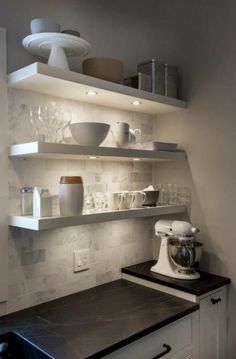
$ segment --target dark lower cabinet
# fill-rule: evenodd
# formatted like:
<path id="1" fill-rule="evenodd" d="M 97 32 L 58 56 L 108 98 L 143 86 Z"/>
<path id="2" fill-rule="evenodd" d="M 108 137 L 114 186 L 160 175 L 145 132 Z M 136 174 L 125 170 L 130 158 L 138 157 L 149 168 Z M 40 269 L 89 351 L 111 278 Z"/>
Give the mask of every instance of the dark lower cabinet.
<path id="1" fill-rule="evenodd" d="M 51 357 L 46 354 L 36 347 L 14 332 L 11 332 L 0 335 L 0 359 L 51 359 Z"/>

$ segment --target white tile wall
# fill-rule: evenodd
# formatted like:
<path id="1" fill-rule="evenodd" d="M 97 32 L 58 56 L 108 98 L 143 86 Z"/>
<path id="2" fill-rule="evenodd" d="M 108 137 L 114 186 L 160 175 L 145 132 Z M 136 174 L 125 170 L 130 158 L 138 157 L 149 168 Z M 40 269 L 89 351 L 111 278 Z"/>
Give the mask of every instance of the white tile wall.
<path id="1" fill-rule="evenodd" d="M 59 229 L 51 231 L 37 232 L 15 229 L 9 230 L 9 301 L 0 307 L 0 315 L 6 312 L 11 312 L 107 282 L 120 278 L 120 267 L 151 259 L 152 255 L 152 219 L 113 222 Z M 25 185 L 42 186 L 49 188 L 51 194 L 58 195 L 58 183 L 61 175 L 83 175 L 86 191 L 112 191 L 122 189 L 141 189 L 150 184 L 152 180 L 153 169 L 151 163 L 126 163 L 94 161 L 77 161 L 29 159 L 14 159 L 9 162 L 10 213 L 20 213 L 20 188 Z M 49 103 L 53 101 L 62 108 L 71 110 L 74 122 L 83 120 L 107 122 L 113 127 L 116 121 L 124 121 L 130 123 L 132 128 L 142 128 L 144 140 L 151 140 L 153 129 L 153 121 L 150 116 L 128 112 L 50 97 L 45 95 L 19 90 L 9 90 L 9 144 L 28 141 L 32 140 L 32 129 L 25 113 L 25 108 L 33 105 Z M 89 248 L 91 256 L 91 268 L 87 271 L 80 273 L 73 273 L 73 251 L 82 248 Z M 109 135 L 104 145 L 112 145 L 112 139 Z M 54 213 L 59 210 L 55 206 Z"/>

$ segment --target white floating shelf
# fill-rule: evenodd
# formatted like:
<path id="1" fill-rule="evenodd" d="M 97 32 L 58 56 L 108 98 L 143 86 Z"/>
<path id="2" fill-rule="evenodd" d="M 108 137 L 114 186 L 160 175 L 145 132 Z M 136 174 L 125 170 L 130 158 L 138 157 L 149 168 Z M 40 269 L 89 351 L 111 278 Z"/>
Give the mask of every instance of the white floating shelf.
<path id="1" fill-rule="evenodd" d="M 161 161 L 169 161 L 186 160 L 186 153 L 183 151 L 153 151 L 149 150 L 127 149 L 108 147 L 95 147 L 75 145 L 63 144 L 40 142 L 33 142 L 29 143 L 12 145 L 9 150 L 9 156 L 16 157 L 22 157 L 26 158 L 29 157 L 42 158 L 65 159 L 87 159 L 93 156 L 103 160 L 129 160 L 138 159 L 148 161 L 148 160 Z"/>
<path id="2" fill-rule="evenodd" d="M 61 227 L 82 225 L 110 221 L 131 219 L 149 217 L 154 217 L 164 215 L 183 213 L 186 211 L 186 207 L 181 205 L 176 205 L 174 206 L 169 205 L 165 206 L 161 206 L 144 208 L 136 209 L 107 212 L 96 213 L 90 214 L 85 214 L 77 216 L 72 216 L 68 217 L 62 216 L 51 217 L 37 218 L 30 216 L 9 216 L 9 225 L 12 226 L 36 231 L 53 229 Z"/>
<path id="3" fill-rule="evenodd" d="M 97 105 L 101 105 L 119 109 L 151 114 L 155 114 L 164 113 L 186 108 L 186 102 L 181 100 L 176 99 L 132 88 L 123 85 L 110 82 L 67 70 L 66 70 L 40 63 L 34 63 L 8 75 L 8 83 L 10 87 L 33 91 L 69 99 L 92 103 Z M 98 94 L 95 96 L 88 96 L 85 92 L 95 90 Z M 138 100 L 142 102 L 138 107 L 131 104 L 134 100 Z"/>

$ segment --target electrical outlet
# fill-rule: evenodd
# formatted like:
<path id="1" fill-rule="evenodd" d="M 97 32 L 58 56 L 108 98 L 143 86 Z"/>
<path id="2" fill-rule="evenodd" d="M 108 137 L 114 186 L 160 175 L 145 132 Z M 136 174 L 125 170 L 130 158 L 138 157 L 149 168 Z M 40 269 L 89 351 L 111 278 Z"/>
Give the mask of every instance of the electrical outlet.
<path id="1" fill-rule="evenodd" d="M 74 251 L 74 272 L 84 271 L 85 270 L 89 269 L 90 265 L 90 257 L 89 250 L 87 249 L 83 249 L 85 250 L 80 250 Z"/>

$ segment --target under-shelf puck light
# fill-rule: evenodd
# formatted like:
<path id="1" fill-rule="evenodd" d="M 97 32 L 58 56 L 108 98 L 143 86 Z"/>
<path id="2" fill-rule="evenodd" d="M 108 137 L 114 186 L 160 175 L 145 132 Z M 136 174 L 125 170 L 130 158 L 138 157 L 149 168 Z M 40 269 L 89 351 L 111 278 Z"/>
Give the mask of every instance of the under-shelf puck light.
<path id="1" fill-rule="evenodd" d="M 137 100 L 133 101 L 130 103 L 135 106 L 138 106 L 142 104 L 142 102 Z"/>
<path id="2" fill-rule="evenodd" d="M 89 91 L 87 91 L 86 94 L 90 96 L 95 96 L 99 93 L 98 92 L 91 90 Z"/>
<path id="3" fill-rule="evenodd" d="M 93 160 L 99 158 L 96 156 L 89 156 L 89 159 Z"/>

